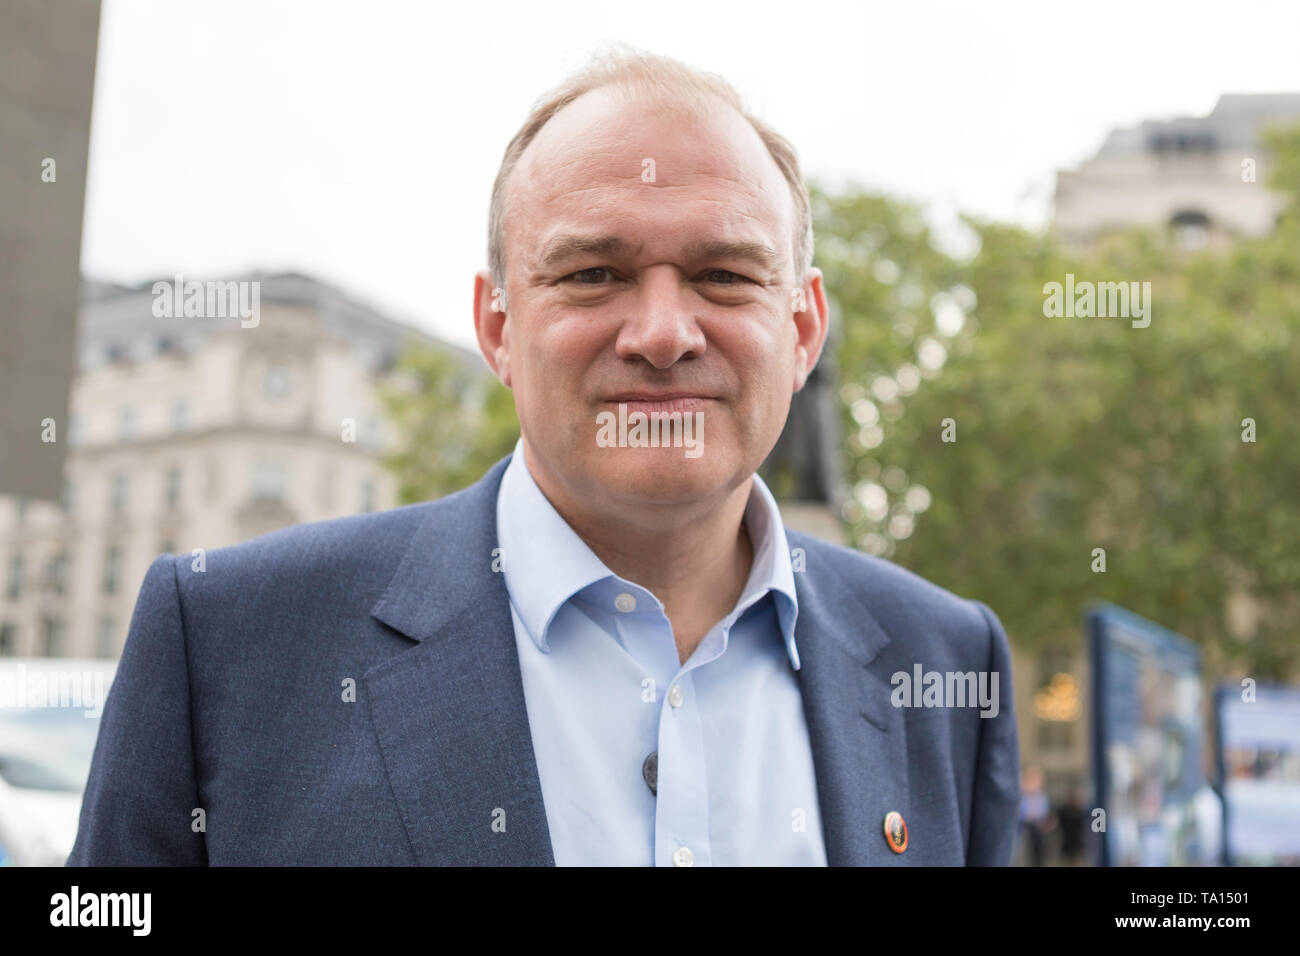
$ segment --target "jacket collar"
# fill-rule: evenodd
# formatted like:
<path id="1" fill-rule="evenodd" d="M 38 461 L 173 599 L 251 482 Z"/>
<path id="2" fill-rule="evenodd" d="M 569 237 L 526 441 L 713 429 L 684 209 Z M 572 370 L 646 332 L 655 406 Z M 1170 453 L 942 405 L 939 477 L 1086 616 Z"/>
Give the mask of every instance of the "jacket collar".
<path id="1" fill-rule="evenodd" d="M 549 629 L 557 613 L 570 598 L 592 584 L 615 576 L 566 521 L 540 489 L 525 462 L 521 438 L 502 477 L 496 506 L 498 537 L 502 549 L 503 575 L 510 599 L 529 637 L 544 654 L 550 652 Z M 782 640 L 792 667 L 798 671 L 800 664 L 795 638 L 798 605 L 789 547 L 776 503 L 760 476 L 755 474 L 744 516 L 754 549 L 752 567 L 737 606 L 742 610 L 772 592 Z"/>

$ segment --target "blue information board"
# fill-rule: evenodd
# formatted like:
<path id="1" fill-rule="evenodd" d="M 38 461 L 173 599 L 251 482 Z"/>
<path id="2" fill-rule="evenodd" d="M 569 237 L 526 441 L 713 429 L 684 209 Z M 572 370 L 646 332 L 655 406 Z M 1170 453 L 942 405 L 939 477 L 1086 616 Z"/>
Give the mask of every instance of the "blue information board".
<path id="1" fill-rule="evenodd" d="M 1241 685 L 1221 685 L 1215 695 L 1216 733 L 1216 760 L 1220 789 L 1225 801 L 1225 861 L 1230 865 L 1300 865 L 1300 689 L 1260 686 L 1245 682 Z"/>
<path id="2" fill-rule="evenodd" d="M 1091 645 L 1093 688 L 1093 756 L 1097 806 L 1105 811 L 1100 864 L 1111 866 L 1216 865 L 1220 860 L 1221 805 L 1205 779 L 1200 649 L 1191 641 L 1118 607 L 1102 605 L 1090 610 L 1087 621 Z"/>

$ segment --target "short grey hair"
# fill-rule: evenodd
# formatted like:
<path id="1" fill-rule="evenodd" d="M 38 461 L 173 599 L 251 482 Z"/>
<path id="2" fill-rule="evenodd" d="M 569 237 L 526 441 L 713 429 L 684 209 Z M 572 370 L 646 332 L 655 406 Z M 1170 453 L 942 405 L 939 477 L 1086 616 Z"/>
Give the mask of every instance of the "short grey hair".
<path id="1" fill-rule="evenodd" d="M 492 189 L 489 217 L 488 263 L 493 283 L 500 292 L 501 308 L 505 306 L 506 268 L 504 242 L 505 198 L 510 178 L 524 151 L 551 117 L 585 93 L 608 86 L 653 99 L 658 105 L 684 114 L 701 113 L 712 101 L 720 101 L 738 111 L 758 134 L 789 185 L 795 208 L 793 247 L 797 283 L 801 283 L 813 260 L 813 230 L 809 193 L 802 176 L 796 150 L 786 138 L 749 112 L 735 88 L 721 76 L 703 71 L 664 56 L 651 54 L 620 44 L 595 55 L 589 64 L 540 98 L 525 122 L 509 143 Z"/>

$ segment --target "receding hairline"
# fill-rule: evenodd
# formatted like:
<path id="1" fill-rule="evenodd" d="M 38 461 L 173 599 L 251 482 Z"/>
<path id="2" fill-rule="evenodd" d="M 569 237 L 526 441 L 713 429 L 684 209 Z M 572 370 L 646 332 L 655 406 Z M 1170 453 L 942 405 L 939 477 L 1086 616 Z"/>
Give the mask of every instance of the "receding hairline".
<path id="1" fill-rule="evenodd" d="M 812 262 L 812 231 L 810 202 L 794 148 L 785 138 L 747 111 L 739 93 L 723 77 L 696 69 L 669 58 L 621 49 L 595 57 L 591 64 L 542 97 L 508 145 L 493 187 L 489 219 L 489 265 L 494 285 L 505 291 L 505 213 L 514 171 L 539 133 L 558 113 L 587 94 L 602 90 L 627 105 L 635 105 L 675 119 L 699 120 L 721 107 L 728 107 L 748 123 L 789 186 L 794 209 L 793 263 L 798 283 Z"/>
<path id="2" fill-rule="evenodd" d="M 633 80 L 617 79 L 607 84 L 585 90 L 549 115 L 546 122 L 537 126 L 533 133 L 518 151 L 502 183 L 502 199 L 513 198 L 509 189 L 521 167 L 535 160 L 538 139 L 544 139 L 547 129 L 554 127 L 553 120 L 573 107 L 601 95 L 609 96 L 617 107 L 630 111 L 635 110 L 639 117 L 670 120 L 675 123 L 709 125 L 712 118 L 720 111 L 729 112 L 743 121 L 748 131 L 758 134 L 746 114 L 734 104 L 712 94 L 686 99 L 675 96 L 669 91 L 653 87 L 641 89 Z M 761 135 L 757 135 L 759 142 L 767 149 Z"/>

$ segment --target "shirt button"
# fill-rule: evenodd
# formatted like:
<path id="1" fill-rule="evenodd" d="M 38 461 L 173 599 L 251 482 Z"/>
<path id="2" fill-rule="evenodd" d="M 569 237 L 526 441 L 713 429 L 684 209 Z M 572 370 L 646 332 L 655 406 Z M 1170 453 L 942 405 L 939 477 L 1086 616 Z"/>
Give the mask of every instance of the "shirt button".
<path id="1" fill-rule="evenodd" d="M 672 856 L 672 862 L 675 867 L 691 867 L 694 861 L 694 857 L 692 851 L 688 847 L 682 846 L 675 851 Z"/>
<path id="2" fill-rule="evenodd" d="M 673 685 L 668 694 L 668 701 L 673 708 L 679 708 L 684 702 L 684 694 L 679 685 Z"/>
<path id="3" fill-rule="evenodd" d="M 614 602 L 617 609 L 622 612 L 626 613 L 634 611 L 637 605 L 636 598 L 630 593 L 624 592 L 617 595 Z"/>

